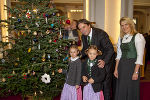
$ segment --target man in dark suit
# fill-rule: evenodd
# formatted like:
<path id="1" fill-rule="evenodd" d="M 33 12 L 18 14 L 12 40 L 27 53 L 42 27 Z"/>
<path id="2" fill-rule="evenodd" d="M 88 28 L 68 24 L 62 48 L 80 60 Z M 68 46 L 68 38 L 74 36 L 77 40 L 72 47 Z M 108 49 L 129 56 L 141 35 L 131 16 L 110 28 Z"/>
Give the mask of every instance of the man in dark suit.
<path id="1" fill-rule="evenodd" d="M 104 96 L 104 100 L 110 100 L 111 87 L 112 71 L 112 56 L 114 53 L 114 49 L 112 44 L 107 33 L 101 29 L 95 28 L 91 26 L 90 22 L 85 19 L 80 19 L 78 22 L 78 27 L 82 34 L 82 39 L 83 47 L 81 52 L 82 56 L 83 59 L 87 57 L 85 54 L 85 50 L 90 46 L 88 45 L 96 45 L 98 49 L 102 52 L 102 55 L 98 57 L 98 66 L 101 68 L 105 68 L 106 70 L 106 80 L 105 78 L 103 85 L 104 83 L 104 90 L 103 88 Z"/>

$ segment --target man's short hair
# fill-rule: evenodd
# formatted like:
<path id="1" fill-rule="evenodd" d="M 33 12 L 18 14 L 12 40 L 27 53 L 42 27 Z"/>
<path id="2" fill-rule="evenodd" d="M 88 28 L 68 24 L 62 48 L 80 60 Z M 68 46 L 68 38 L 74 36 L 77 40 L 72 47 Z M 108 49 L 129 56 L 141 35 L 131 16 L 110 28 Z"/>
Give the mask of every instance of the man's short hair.
<path id="1" fill-rule="evenodd" d="M 92 28 L 91 23 L 91 22 L 85 19 L 81 19 L 79 20 L 78 21 L 78 26 L 80 23 L 87 24 L 89 27 L 89 24 Z"/>

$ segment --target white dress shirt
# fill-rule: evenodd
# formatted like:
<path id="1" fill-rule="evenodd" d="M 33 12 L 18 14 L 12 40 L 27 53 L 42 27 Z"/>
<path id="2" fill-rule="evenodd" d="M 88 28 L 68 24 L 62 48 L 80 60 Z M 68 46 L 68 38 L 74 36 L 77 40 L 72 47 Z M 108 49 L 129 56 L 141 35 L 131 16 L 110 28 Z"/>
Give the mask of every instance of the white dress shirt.
<path id="1" fill-rule="evenodd" d="M 137 58 L 135 64 L 138 64 L 143 65 L 143 57 L 144 53 L 145 43 L 146 43 L 144 38 L 142 34 L 138 33 L 137 33 L 135 37 L 135 45 L 137 53 Z M 120 59 L 122 55 L 121 48 L 120 49 L 121 42 L 121 38 L 119 37 L 117 45 L 117 55 L 116 59 Z M 125 34 L 122 40 L 122 43 L 126 43 L 130 42 L 133 36 L 130 34 Z"/>
<path id="2" fill-rule="evenodd" d="M 92 27 L 91 30 L 88 36 L 90 36 L 90 41 L 92 38 Z"/>

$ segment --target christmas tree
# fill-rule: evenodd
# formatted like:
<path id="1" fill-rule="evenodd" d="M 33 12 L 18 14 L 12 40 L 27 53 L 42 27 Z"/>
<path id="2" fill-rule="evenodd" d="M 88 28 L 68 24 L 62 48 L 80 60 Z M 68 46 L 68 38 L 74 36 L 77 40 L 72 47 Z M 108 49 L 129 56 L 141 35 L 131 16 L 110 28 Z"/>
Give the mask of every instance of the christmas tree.
<path id="1" fill-rule="evenodd" d="M 0 44 L 3 49 L 3 57 L 0 62 L 0 95 L 3 96 L 13 95 L 20 94 L 24 97 L 28 95 L 39 97 L 52 98 L 60 93 L 62 89 L 64 82 L 64 76 L 56 72 L 60 68 L 67 68 L 68 50 L 69 45 L 71 41 L 62 39 L 62 26 L 65 21 L 65 17 L 57 15 L 57 11 L 52 0 L 19 0 L 20 2 L 18 6 L 17 4 L 14 8 L 10 8 L 6 6 L 6 10 L 8 11 L 9 15 L 8 20 L 1 20 L 0 22 L 8 23 L 3 27 L 8 27 L 9 37 L 9 42 L 3 42 Z"/>

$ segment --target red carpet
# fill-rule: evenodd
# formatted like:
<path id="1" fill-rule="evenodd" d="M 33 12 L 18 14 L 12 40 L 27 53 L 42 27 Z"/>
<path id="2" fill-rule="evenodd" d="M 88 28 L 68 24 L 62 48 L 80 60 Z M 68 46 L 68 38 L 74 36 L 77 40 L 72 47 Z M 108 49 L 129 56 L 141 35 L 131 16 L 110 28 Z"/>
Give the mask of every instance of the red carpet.
<path id="1" fill-rule="evenodd" d="M 150 82 L 141 82 L 140 85 L 140 100 L 150 100 Z"/>
<path id="2" fill-rule="evenodd" d="M 11 96 L 7 97 L 3 98 L 5 97 L 1 98 L 0 99 L 1 100 L 22 100 L 22 97 L 19 95 L 15 96 Z"/>

